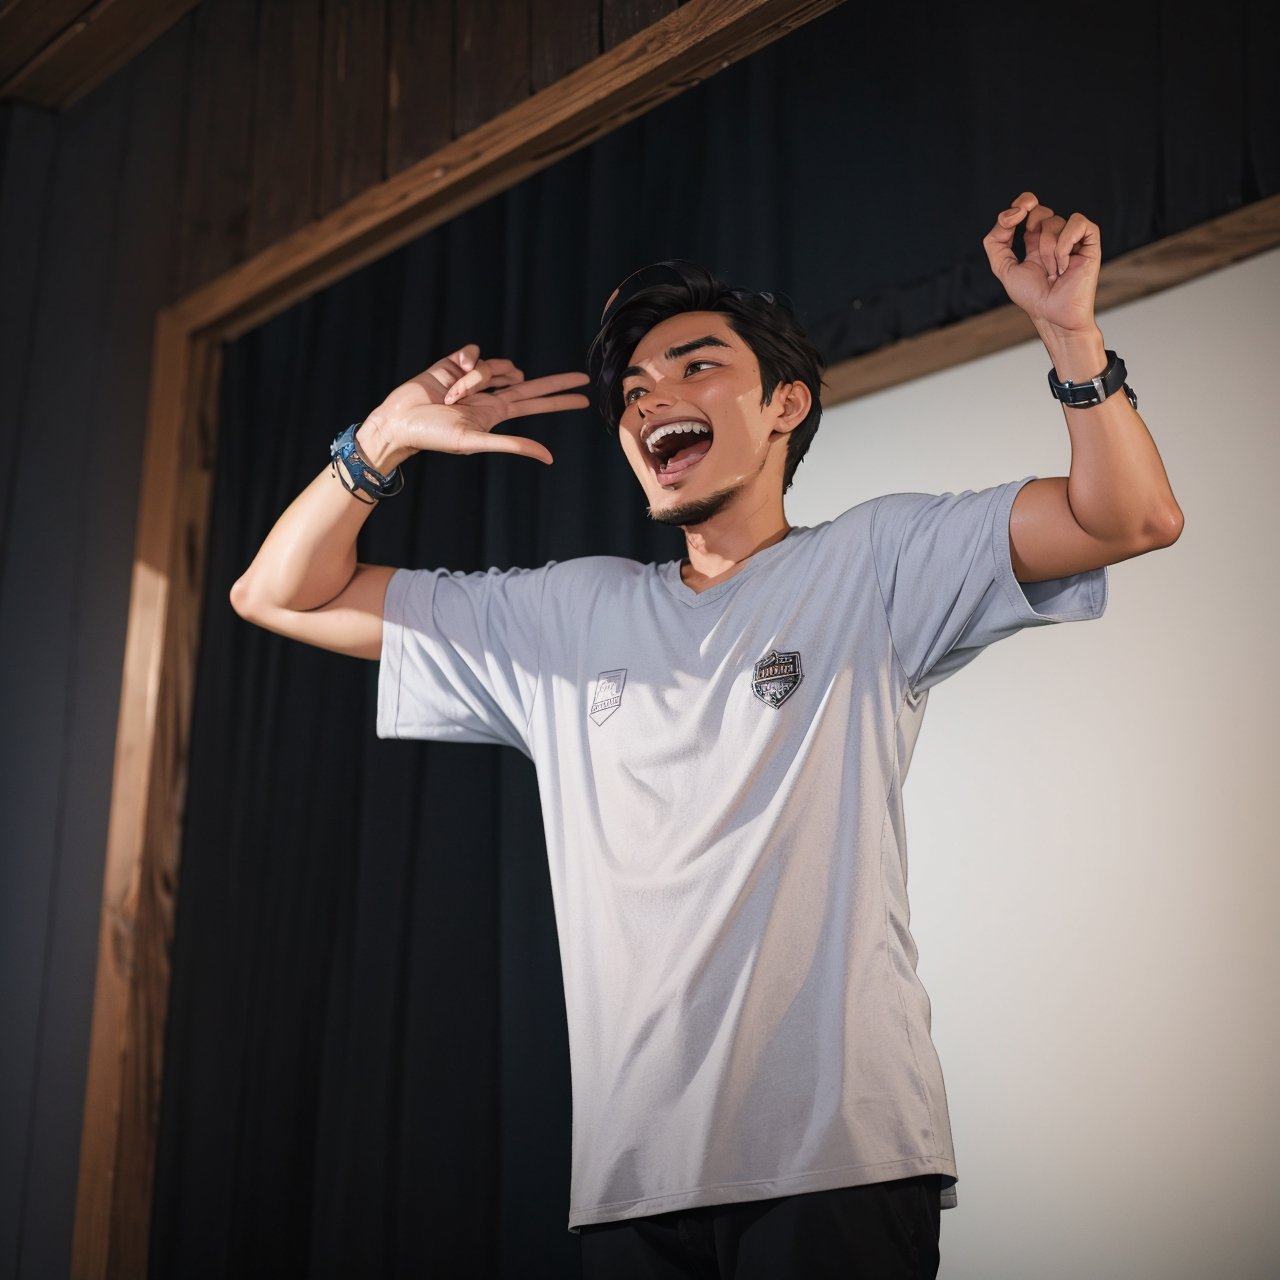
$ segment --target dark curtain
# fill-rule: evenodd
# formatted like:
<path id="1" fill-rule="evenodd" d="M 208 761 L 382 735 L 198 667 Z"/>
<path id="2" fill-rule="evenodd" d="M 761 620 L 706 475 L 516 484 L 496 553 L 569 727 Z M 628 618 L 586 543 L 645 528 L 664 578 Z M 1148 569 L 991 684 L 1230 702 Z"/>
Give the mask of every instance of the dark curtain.
<path id="1" fill-rule="evenodd" d="M 191 752 L 152 1231 L 154 1277 L 354 1276 L 571 1277 L 578 1272 L 576 1238 L 568 1233 L 569 1077 L 559 965 L 533 767 L 508 749 L 377 741 L 373 729 L 377 666 L 302 648 L 239 621 L 226 596 L 278 514 L 326 462 L 329 439 L 429 361 L 468 340 L 516 359 L 530 375 L 578 367 L 611 285 L 642 263 L 671 255 L 706 260 L 738 284 L 786 290 L 833 361 L 1001 302 L 979 245 L 996 212 L 1027 187 L 1064 212 L 1080 207 L 1101 223 L 1108 257 L 1280 190 L 1276 18 L 1267 6 L 1219 4 L 1203 14 L 1189 6 L 1082 7 L 1065 28 L 1059 13 L 839 9 L 586 150 L 284 314 L 228 348 Z M 374 512 L 360 546 L 364 561 L 473 570 L 601 553 L 665 560 L 679 543 L 645 522 L 639 489 L 594 414 L 533 423 L 558 460 L 549 470 L 521 458 L 420 456 L 409 463 L 406 491 Z"/>

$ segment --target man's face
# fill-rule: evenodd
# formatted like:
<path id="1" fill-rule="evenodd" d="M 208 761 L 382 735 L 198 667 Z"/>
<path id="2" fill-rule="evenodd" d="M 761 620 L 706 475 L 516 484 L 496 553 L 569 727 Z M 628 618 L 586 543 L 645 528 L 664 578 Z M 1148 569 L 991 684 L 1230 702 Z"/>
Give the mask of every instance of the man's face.
<path id="1" fill-rule="evenodd" d="M 647 333 L 632 354 L 622 380 L 623 409 L 618 426 L 623 449 L 647 496 L 652 517 L 659 520 L 695 507 L 718 495 L 730 495 L 720 506 L 748 492 L 760 498 L 781 497 L 787 435 L 808 409 L 796 416 L 794 403 L 785 411 L 786 386 L 776 387 L 769 405 L 761 406 L 762 386 L 758 362 L 745 341 L 732 330 L 727 315 L 714 312 L 685 312 L 662 322 Z"/>

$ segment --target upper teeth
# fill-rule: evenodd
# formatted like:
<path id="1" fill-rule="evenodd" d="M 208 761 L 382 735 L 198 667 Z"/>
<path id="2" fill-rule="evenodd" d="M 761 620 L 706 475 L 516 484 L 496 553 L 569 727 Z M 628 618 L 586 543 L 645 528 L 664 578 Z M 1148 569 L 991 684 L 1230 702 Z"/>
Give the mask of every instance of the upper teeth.
<path id="1" fill-rule="evenodd" d="M 656 429 L 646 438 L 646 443 L 650 452 L 656 452 L 657 445 L 667 436 L 677 433 L 710 434 L 710 429 L 707 425 L 692 421 L 667 424 Z"/>

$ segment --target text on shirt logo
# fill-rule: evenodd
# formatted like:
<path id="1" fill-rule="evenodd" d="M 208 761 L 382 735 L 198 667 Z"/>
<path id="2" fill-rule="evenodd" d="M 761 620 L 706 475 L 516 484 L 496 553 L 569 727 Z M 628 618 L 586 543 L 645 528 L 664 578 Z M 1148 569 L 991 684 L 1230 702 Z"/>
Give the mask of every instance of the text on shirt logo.
<path id="1" fill-rule="evenodd" d="M 761 701 L 776 709 L 788 699 L 804 678 L 799 651 L 787 652 L 772 650 L 755 664 L 752 685 L 753 694 Z"/>
<path id="2" fill-rule="evenodd" d="M 600 673 L 597 680 L 589 713 L 590 719 L 599 726 L 620 707 L 627 672 L 625 668 Z"/>

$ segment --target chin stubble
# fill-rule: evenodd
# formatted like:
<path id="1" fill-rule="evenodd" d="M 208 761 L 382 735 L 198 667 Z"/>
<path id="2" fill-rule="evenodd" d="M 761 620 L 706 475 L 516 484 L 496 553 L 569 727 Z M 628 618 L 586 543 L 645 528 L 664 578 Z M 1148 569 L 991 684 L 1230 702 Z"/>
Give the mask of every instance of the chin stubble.
<path id="1" fill-rule="evenodd" d="M 702 499 L 659 511 L 649 508 L 649 517 L 653 522 L 669 526 L 692 527 L 708 521 L 726 508 L 742 489 L 744 485 L 736 485 L 724 489 Z"/>

